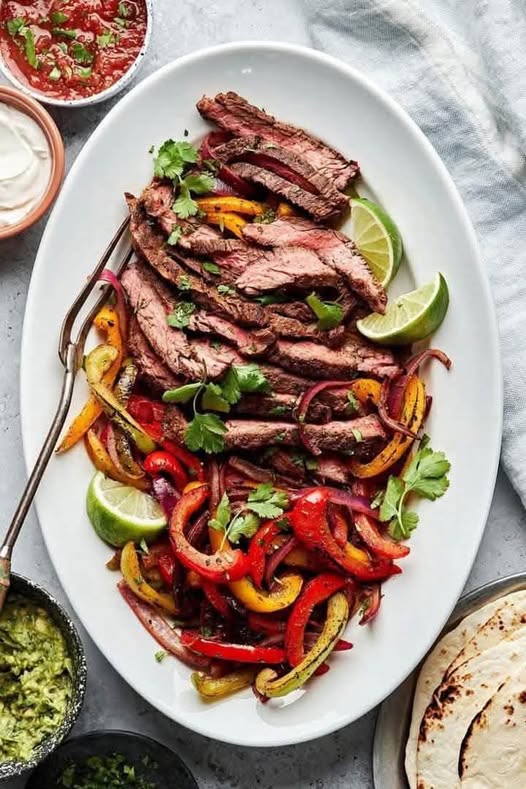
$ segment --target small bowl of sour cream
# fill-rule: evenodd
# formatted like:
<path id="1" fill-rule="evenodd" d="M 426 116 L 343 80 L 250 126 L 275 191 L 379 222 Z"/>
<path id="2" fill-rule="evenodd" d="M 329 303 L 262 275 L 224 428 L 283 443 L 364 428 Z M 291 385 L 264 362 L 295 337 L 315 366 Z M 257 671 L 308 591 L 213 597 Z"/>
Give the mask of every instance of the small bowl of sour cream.
<path id="1" fill-rule="evenodd" d="M 0 86 L 0 240 L 18 235 L 39 220 L 56 198 L 64 175 L 64 147 L 60 132 L 50 115 L 38 102 L 13 87 Z"/>

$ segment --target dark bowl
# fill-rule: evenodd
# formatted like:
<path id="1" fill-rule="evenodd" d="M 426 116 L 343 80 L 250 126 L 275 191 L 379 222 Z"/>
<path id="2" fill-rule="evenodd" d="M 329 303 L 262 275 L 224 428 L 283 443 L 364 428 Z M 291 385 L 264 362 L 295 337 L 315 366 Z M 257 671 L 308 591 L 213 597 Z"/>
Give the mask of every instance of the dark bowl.
<path id="1" fill-rule="evenodd" d="M 58 782 L 64 770 L 72 763 L 82 764 L 91 756 L 109 756 L 116 753 L 122 755 L 130 766 L 134 766 L 137 777 L 150 782 L 158 789 L 198 789 L 198 785 L 184 762 L 168 747 L 148 737 L 136 733 L 116 730 L 102 730 L 92 732 L 67 740 L 36 769 L 27 782 L 25 789 L 57 789 L 63 785 Z M 145 756 L 149 756 L 147 767 L 142 761 Z"/>
<path id="2" fill-rule="evenodd" d="M 12 573 L 10 590 L 26 597 L 46 609 L 49 614 L 62 633 L 65 639 L 69 655 L 72 661 L 72 681 L 73 693 L 68 705 L 64 719 L 55 732 L 44 739 L 35 749 L 31 759 L 23 762 L 19 761 L 0 762 L 0 780 L 10 779 L 20 775 L 26 771 L 33 768 L 46 758 L 65 738 L 78 718 L 84 698 L 87 674 L 87 667 L 84 649 L 77 630 L 69 615 L 53 596 L 43 588 L 34 582 L 18 574 Z"/>

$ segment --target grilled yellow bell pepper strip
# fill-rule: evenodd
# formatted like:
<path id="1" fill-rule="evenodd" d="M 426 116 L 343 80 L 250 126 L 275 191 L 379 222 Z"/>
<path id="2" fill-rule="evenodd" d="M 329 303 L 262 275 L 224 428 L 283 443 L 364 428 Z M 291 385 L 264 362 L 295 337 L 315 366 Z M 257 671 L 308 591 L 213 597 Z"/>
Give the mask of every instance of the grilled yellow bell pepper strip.
<path id="1" fill-rule="evenodd" d="M 196 201 L 200 209 L 207 214 L 231 212 L 249 216 L 259 216 L 263 214 L 265 210 L 265 205 L 261 202 L 249 200 L 232 196 L 217 196 L 215 197 L 207 197 L 199 199 Z"/>
<path id="2" fill-rule="evenodd" d="M 385 472 L 398 460 L 402 457 L 414 440 L 413 438 L 397 433 L 378 455 L 367 463 L 361 463 L 357 461 L 351 461 L 349 467 L 352 474 L 359 478 L 368 478 L 376 476 Z M 424 419 L 426 405 L 425 386 L 417 376 L 411 376 L 407 383 L 400 422 L 416 434 L 420 428 Z"/>
<path id="3" fill-rule="evenodd" d="M 253 668 L 245 668 L 230 673 L 220 678 L 214 678 L 199 672 L 194 672 L 191 676 L 192 683 L 201 696 L 206 700 L 215 700 L 226 696 L 251 685 L 257 673 L 257 669 Z"/>
<path id="4" fill-rule="evenodd" d="M 178 613 L 173 597 L 169 594 L 160 592 L 155 589 L 146 582 L 142 574 L 136 549 L 132 540 L 122 548 L 120 568 L 123 576 L 128 586 L 137 597 L 152 605 L 153 605 L 174 616 Z"/>
<path id="5" fill-rule="evenodd" d="M 114 307 L 106 304 L 99 312 L 94 321 L 94 326 L 105 336 L 107 344 L 112 346 L 118 351 L 118 355 L 109 369 L 104 375 L 102 381 L 108 387 L 113 386 L 121 365 L 123 357 L 123 343 L 119 327 L 118 315 Z M 92 394 L 81 411 L 71 424 L 64 438 L 56 451 L 61 454 L 74 446 L 88 431 L 102 412 L 102 408 L 93 394 Z"/>
<path id="6" fill-rule="evenodd" d="M 142 453 L 148 454 L 154 451 L 157 445 L 153 440 L 143 429 L 140 425 L 128 412 L 121 404 L 110 389 L 102 383 L 92 384 L 92 390 L 103 409 L 110 419 L 116 423 L 131 439 Z"/>
<path id="7" fill-rule="evenodd" d="M 288 203 L 284 202 L 280 202 L 277 207 L 276 214 L 279 218 L 286 217 L 297 216 L 298 212 L 294 208 L 293 206 Z"/>
<path id="8" fill-rule="evenodd" d="M 84 360 L 84 367 L 87 380 L 90 385 L 100 383 L 105 375 L 109 370 L 118 357 L 119 353 L 117 349 L 108 344 L 101 344 L 91 351 Z"/>
<path id="9" fill-rule="evenodd" d="M 142 477 L 129 476 L 121 472 L 115 465 L 101 440 L 94 431 L 90 429 L 84 438 L 87 452 L 95 467 L 109 477 L 125 485 L 132 486 L 140 490 L 149 490 L 150 484 L 145 475 Z"/>
<path id="10" fill-rule="evenodd" d="M 380 402 L 381 384 L 374 379 L 360 378 L 352 382 L 349 389 L 362 404 L 366 404 L 367 402 L 371 402 L 376 405 Z"/>
<path id="11" fill-rule="evenodd" d="M 322 632 L 312 648 L 298 665 L 288 673 L 280 677 L 272 668 L 265 668 L 257 675 L 255 685 L 256 689 L 261 695 L 269 698 L 285 696 L 303 686 L 316 670 L 327 658 L 333 650 L 343 633 L 349 617 L 349 605 L 347 597 L 344 593 L 338 592 L 330 598 L 327 607 L 327 616 Z"/>
<path id="12" fill-rule="evenodd" d="M 228 585 L 233 595 L 251 611 L 262 613 L 270 613 L 284 609 L 290 606 L 300 594 L 303 583 L 303 577 L 297 573 L 285 572 L 278 578 L 278 582 L 272 591 L 258 590 L 247 576 L 238 581 L 232 582 Z M 211 546 L 214 551 L 227 550 L 231 546 L 223 544 L 223 533 L 209 528 Z"/>
<path id="13" fill-rule="evenodd" d="M 206 212 L 206 221 L 210 224 L 219 225 L 221 229 L 225 228 L 238 237 L 243 239 L 243 227 L 247 224 L 247 220 L 237 214 L 228 212 Z"/>

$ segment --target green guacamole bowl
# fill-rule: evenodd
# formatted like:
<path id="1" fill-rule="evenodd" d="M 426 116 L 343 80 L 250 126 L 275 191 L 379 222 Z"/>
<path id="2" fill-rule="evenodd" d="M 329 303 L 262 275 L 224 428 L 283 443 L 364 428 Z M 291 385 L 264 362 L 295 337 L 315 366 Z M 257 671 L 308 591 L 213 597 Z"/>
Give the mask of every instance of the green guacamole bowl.
<path id="1" fill-rule="evenodd" d="M 23 596 L 46 610 L 63 635 L 72 665 L 72 695 L 68 702 L 63 719 L 55 730 L 36 746 L 29 760 L 0 762 L 0 781 L 14 778 L 33 768 L 49 755 L 66 737 L 79 716 L 85 693 L 87 673 L 87 665 L 84 649 L 77 630 L 67 612 L 49 592 L 34 582 L 13 572 L 9 594 L 13 593 Z"/>

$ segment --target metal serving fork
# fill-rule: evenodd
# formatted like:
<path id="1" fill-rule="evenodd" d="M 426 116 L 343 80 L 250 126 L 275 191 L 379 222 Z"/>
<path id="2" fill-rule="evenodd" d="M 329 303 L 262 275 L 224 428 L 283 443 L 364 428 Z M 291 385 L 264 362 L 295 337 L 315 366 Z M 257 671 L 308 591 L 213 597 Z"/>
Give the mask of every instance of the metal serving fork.
<path id="1" fill-rule="evenodd" d="M 68 311 L 63 322 L 60 335 L 58 354 L 64 369 L 64 375 L 59 404 L 50 428 L 24 490 L 0 548 L 0 613 L 3 607 L 10 584 L 11 561 L 13 549 L 42 478 L 56 445 L 70 408 L 76 375 L 82 364 L 85 343 L 95 316 L 107 299 L 111 291 L 111 286 L 107 283 L 102 285 L 100 294 L 84 317 L 76 333 L 76 339 L 72 339 L 73 331 L 81 313 L 98 284 L 101 273 L 108 265 L 129 224 L 129 218 L 125 218 L 103 254 L 98 264 Z M 116 267 L 112 270 L 118 276 L 134 254 L 130 246 Z"/>

